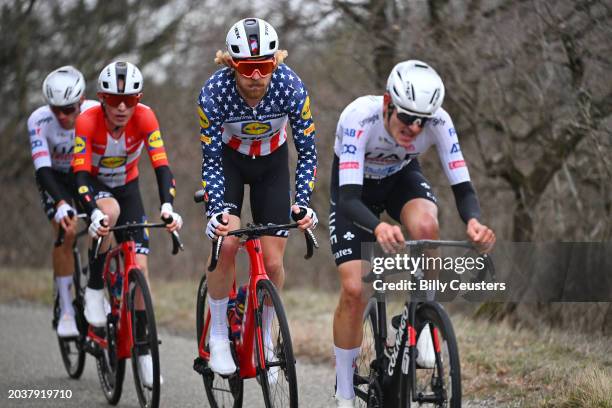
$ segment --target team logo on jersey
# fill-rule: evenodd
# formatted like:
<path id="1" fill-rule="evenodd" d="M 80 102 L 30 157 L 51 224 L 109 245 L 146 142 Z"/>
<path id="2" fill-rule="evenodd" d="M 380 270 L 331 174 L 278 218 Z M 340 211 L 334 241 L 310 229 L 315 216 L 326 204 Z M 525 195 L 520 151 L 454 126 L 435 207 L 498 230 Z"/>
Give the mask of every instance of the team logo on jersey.
<path id="1" fill-rule="evenodd" d="M 86 194 L 89 190 L 87 186 L 80 186 L 78 190 L 78 193 L 82 194 Z"/>
<path id="2" fill-rule="evenodd" d="M 451 154 L 458 153 L 461 151 L 460 147 L 458 143 L 454 143 L 451 148 L 450 152 Z"/>
<path id="3" fill-rule="evenodd" d="M 84 164 L 84 160 L 83 158 L 79 158 L 79 159 L 74 160 L 73 166 L 79 166 Z"/>
<path id="4" fill-rule="evenodd" d="M 269 122 L 264 123 L 260 122 L 250 122 L 242 125 L 242 133 L 250 135 L 260 135 L 270 131 L 271 127 L 271 123 Z"/>
<path id="5" fill-rule="evenodd" d="M 301 111 L 301 117 L 303 120 L 307 120 L 311 118 L 310 103 L 310 101 L 309 96 L 307 96 Z"/>
<path id="6" fill-rule="evenodd" d="M 85 151 L 86 145 L 86 138 L 82 136 L 76 136 L 75 140 L 75 144 L 74 153 L 81 153 Z"/>
<path id="7" fill-rule="evenodd" d="M 199 123 L 201 128 L 205 129 L 209 127 L 210 126 L 210 122 L 208 118 L 202 109 L 198 105 L 197 112 L 198 110 L 199 119 Z"/>
<path id="8" fill-rule="evenodd" d="M 160 148 L 163 147 L 163 141 L 161 137 L 161 134 L 159 130 L 156 130 L 150 134 L 148 138 L 148 142 L 150 149 Z"/>
<path id="9" fill-rule="evenodd" d="M 100 161 L 100 165 L 103 167 L 108 168 L 117 168 L 122 166 L 126 163 L 127 159 L 127 157 L 123 156 L 113 156 L 109 157 L 105 157 Z"/>
<path id="10" fill-rule="evenodd" d="M 314 132 L 315 130 L 315 125 L 313 122 L 304 132 L 305 135 L 308 136 Z"/>

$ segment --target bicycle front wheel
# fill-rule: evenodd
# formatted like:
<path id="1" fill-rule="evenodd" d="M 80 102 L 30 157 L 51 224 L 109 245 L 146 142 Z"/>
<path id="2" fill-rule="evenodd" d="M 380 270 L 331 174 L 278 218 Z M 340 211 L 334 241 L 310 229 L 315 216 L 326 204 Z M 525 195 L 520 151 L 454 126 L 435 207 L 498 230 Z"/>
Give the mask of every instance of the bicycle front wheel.
<path id="1" fill-rule="evenodd" d="M 355 370 L 353 379 L 354 389 L 356 397 L 356 406 L 364 408 L 376 408 L 383 407 L 383 395 L 376 366 L 377 362 L 382 362 L 383 345 L 379 335 L 377 319 L 377 300 L 373 296 L 369 301 L 364 312 L 363 321 L 363 336 L 360 354 L 356 362 Z"/>
<path id="2" fill-rule="evenodd" d="M 140 270 L 134 269 L 129 272 L 128 310 L 130 314 L 133 344 L 131 355 L 133 373 L 138 399 L 142 408 L 155 408 L 159 407 L 160 389 L 160 367 L 158 339 L 152 300 L 146 279 Z M 152 369 L 152 381 L 147 383 L 146 370 Z M 141 298 L 145 310 L 137 310 Z"/>
<path id="3" fill-rule="evenodd" d="M 408 376 L 402 374 L 401 395 L 407 398 L 406 404 L 401 406 L 413 407 L 440 407 L 461 408 L 461 379 L 459 354 L 455 334 L 450 320 L 447 313 L 438 302 L 427 302 L 419 305 L 416 312 L 416 323 L 417 339 L 424 335 L 430 335 L 431 343 L 429 347 L 433 347 L 435 361 L 431 359 L 431 364 L 420 365 L 418 358 L 415 372 L 416 394 L 411 396 L 411 383 Z"/>
<path id="4" fill-rule="evenodd" d="M 268 280 L 260 280 L 257 285 L 256 292 L 259 306 L 257 311 L 255 340 L 257 361 L 259 365 L 258 377 L 263 393 L 266 408 L 279 407 L 287 407 L 296 408 L 298 404 L 297 378 L 295 367 L 295 362 L 289 328 L 282 302 L 272 282 Z"/>
<path id="5" fill-rule="evenodd" d="M 81 377 L 84 369 L 86 353 L 83 346 L 84 335 L 80 334 L 76 337 L 67 338 L 58 336 L 58 343 L 63 363 L 66 370 L 70 378 L 77 379 Z M 56 327 L 56 322 L 60 319 L 59 295 L 57 295 L 55 300 L 54 313 L 54 330 Z M 78 323 L 79 313 L 75 304 L 75 318 L 77 322 L 77 327 L 79 327 Z"/>
<path id="6" fill-rule="evenodd" d="M 238 373 L 236 373 L 228 377 L 213 372 L 208 366 L 208 361 L 204 361 L 203 369 L 201 370 L 205 391 L 211 408 L 238 408 L 242 407 L 243 395 L 243 380 Z M 206 322 L 210 322 L 209 306 L 207 300 L 207 290 L 206 275 L 204 275 L 200 282 L 198 290 L 196 309 L 196 336 L 199 348 L 201 338 L 204 336 L 205 340 L 205 350 L 209 351 L 208 343 L 209 331 L 204 332 L 206 326 Z"/>

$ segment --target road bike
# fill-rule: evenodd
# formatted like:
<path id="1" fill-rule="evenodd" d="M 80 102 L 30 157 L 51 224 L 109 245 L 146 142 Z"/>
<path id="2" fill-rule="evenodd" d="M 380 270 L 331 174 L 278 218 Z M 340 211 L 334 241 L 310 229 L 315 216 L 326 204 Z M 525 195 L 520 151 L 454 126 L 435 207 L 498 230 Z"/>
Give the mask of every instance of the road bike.
<path id="1" fill-rule="evenodd" d="M 241 245 L 247 252 L 250 263 L 248 284 L 244 288 L 245 297 L 244 304 L 228 307 L 228 335 L 231 341 L 232 352 L 238 369 L 233 375 L 223 376 L 213 372 L 208 365 L 209 359 L 209 331 L 211 318 L 207 298 L 207 289 L 206 274 L 202 277 L 198 289 L 196 311 L 196 336 L 198 344 L 198 356 L 194 361 L 194 370 L 202 375 L 204 386 L 209 403 L 213 408 L 228 407 L 238 408 L 242 406 L 243 398 L 243 380 L 256 377 L 261 387 L 266 407 L 289 407 L 294 408 L 298 406 L 298 395 L 295 362 L 289 328 L 284 308 L 275 286 L 269 279 L 265 270 L 260 236 L 272 235 L 276 232 L 296 228 L 298 224 L 270 225 L 250 225 L 245 228 L 232 231 L 227 235 L 243 238 Z M 209 272 L 215 271 L 224 237 L 220 237 L 213 245 Z M 307 250 L 305 259 L 312 257 L 314 249 L 319 247 L 312 231 L 305 231 Z M 236 300 L 236 280 L 229 295 L 231 302 Z M 240 321 L 236 323 L 236 314 L 239 308 L 244 311 Z M 267 318 L 270 329 L 268 334 L 265 328 Z M 302 218 L 300 213 L 295 219 Z M 199 202 L 197 192 L 195 200 Z"/>
<path id="2" fill-rule="evenodd" d="M 84 369 L 86 353 L 84 346 L 87 329 L 87 324 L 83 315 L 85 285 L 87 284 L 88 269 L 87 265 L 83 266 L 81 260 L 80 252 L 78 246 L 78 240 L 87 234 L 87 228 L 77 232 L 72 250 L 74 258 L 74 266 L 72 292 L 73 292 L 73 305 L 75 312 L 75 319 L 77 327 L 79 331 L 79 335 L 75 337 L 62 337 L 58 336 L 58 342 L 64 366 L 69 376 L 74 379 L 80 378 Z M 54 330 L 56 330 L 61 314 L 59 292 L 56 287 L 54 289 L 54 301 L 52 325 Z M 64 241 L 65 230 L 60 225 L 54 245 L 56 248 L 62 245 Z M 77 219 L 83 219 L 88 216 L 85 214 L 76 214 Z M 76 215 L 69 210 L 68 216 L 72 218 Z"/>
<path id="3" fill-rule="evenodd" d="M 140 229 L 163 228 L 173 220 L 165 219 L 163 223 L 130 223 L 110 228 L 111 232 L 124 231 L 128 240 L 108 250 L 103 272 L 104 287 L 108 309 L 106 327 L 100 328 L 88 327 L 87 332 L 86 349 L 96 357 L 97 370 L 103 392 L 108 402 L 113 405 L 117 404 L 121 398 L 125 369 L 125 360 L 131 357 L 134 380 L 139 403 L 144 408 L 155 408 L 159 407 L 160 389 L 160 378 L 159 345 L 152 300 L 148 285 L 144 275 L 136 262 L 136 245 L 133 235 Z M 153 383 L 150 387 L 143 384 L 140 374 L 138 357 L 150 353 L 153 367 Z M 172 254 L 176 255 L 183 247 L 177 232 L 171 234 L 173 245 Z M 93 256 L 97 256 L 101 238 L 94 245 Z M 137 313 L 137 303 L 141 303 L 144 307 L 142 314 Z"/>
<path id="4" fill-rule="evenodd" d="M 394 340 L 391 344 L 387 343 L 387 307 L 384 287 L 378 284 L 365 309 L 363 321 L 364 334 L 360 355 L 356 363 L 353 381 L 356 396 L 357 406 L 373 408 L 410 407 L 423 406 L 461 408 L 461 374 L 459 352 L 453 327 L 449 317 L 442 305 L 435 301 L 426 301 L 423 297 L 413 296 L 406 300 L 401 314 L 392 318 L 391 325 L 396 330 Z M 474 248 L 472 243 L 465 241 L 416 240 L 405 242 L 411 256 L 420 257 L 424 250 L 445 247 Z M 428 330 L 433 346 L 435 361 L 427 366 L 420 366 L 417 362 L 418 352 L 417 341 L 424 330 Z M 490 257 L 486 254 L 481 256 L 483 267 L 473 281 L 485 280 L 488 273 L 495 280 L 494 266 Z M 370 273 L 362 278 L 364 282 L 371 283 L 377 280 L 385 281 L 388 276 L 401 271 L 386 271 L 381 274 Z M 423 278 L 423 271 L 419 269 L 412 276 L 417 288 L 419 280 Z"/>

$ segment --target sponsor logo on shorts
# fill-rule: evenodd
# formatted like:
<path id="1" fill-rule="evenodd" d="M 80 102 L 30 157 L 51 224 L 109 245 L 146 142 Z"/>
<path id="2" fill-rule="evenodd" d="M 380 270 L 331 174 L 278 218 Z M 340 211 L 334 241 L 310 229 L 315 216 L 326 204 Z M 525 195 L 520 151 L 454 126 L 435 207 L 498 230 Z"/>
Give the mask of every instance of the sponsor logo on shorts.
<path id="1" fill-rule="evenodd" d="M 350 255 L 352 254 L 352 250 L 351 248 L 347 248 L 345 249 L 341 249 L 334 253 L 334 258 L 336 259 L 340 258 L 344 256 Z"/>
<path id="2" fill-rule="evenodd" d="M 161 134 L 159 130 L 156 130 L 150 134 L 148 138 L 148 142 L 150 149 L 160 148 L 163 147 L 163 141 L 161 137 Z"/>
<path id="3" fill-rule="evenodd" d="M 117 168 L 122 166 L 126 163 L 127 159 L 127 157 L 123 156 L 113 156 L 109 157 L 105 157 L 100 161 L 100 165 L 103 167 L 108 168 Z"/>
<path id="4" fill-rule="evenodd" d="M 453 161 L 448 163 L 449 167 L 451 170 L 467 166 L 464 160 L 456 160 L 458 161 Z"/>
<path id="5" fill-rule="evenodd" d="M 250 135 L 260 135 L 269 132 L 271 129 L 271 123 L 269 122 L 264 123 L 260 122 L 249 122 L 251 123 L 246 123 L 242 125 L 242 130 L 241 128 L 242 133 Z"/>

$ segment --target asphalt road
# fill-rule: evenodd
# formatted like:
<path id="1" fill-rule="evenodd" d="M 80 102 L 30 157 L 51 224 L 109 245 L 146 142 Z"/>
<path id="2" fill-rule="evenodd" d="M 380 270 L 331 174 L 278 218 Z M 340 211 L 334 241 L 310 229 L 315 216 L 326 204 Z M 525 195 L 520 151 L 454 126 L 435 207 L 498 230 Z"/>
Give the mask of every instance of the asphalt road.
<path id="1" fill-rule="evenodd" d="M 65 373 L 55 335 L 51 327 L 51 310 L 40 306 L 26 305 L 0 305 L 0 407 L 109 407 L 100 387 L 93 356 L 87 355 L 85 370 L 80 380 L 71 380 Z M 180 337 L 161 331 L 160 336 L 163 342 L 160 348 L 162 372 L 164 379 L 161 396 L 161 407 L 208 407 L 201 377 L 191 368 L 196 354 L 195 339 Z M 325 365 L 314 365 L 297 359 L 300 406 L 311 408 L 333 406 L 332 396 L 334 381 L 333 367 Z M 72 390 L 71 399 L 9 399 L 9 390 Z M 130 363 L 128 361 L 120 407 L 139 407 L 133 383 Z M 245 407 L 264 407 L 260 388 L 255 379 L 245 381 Z"/>

